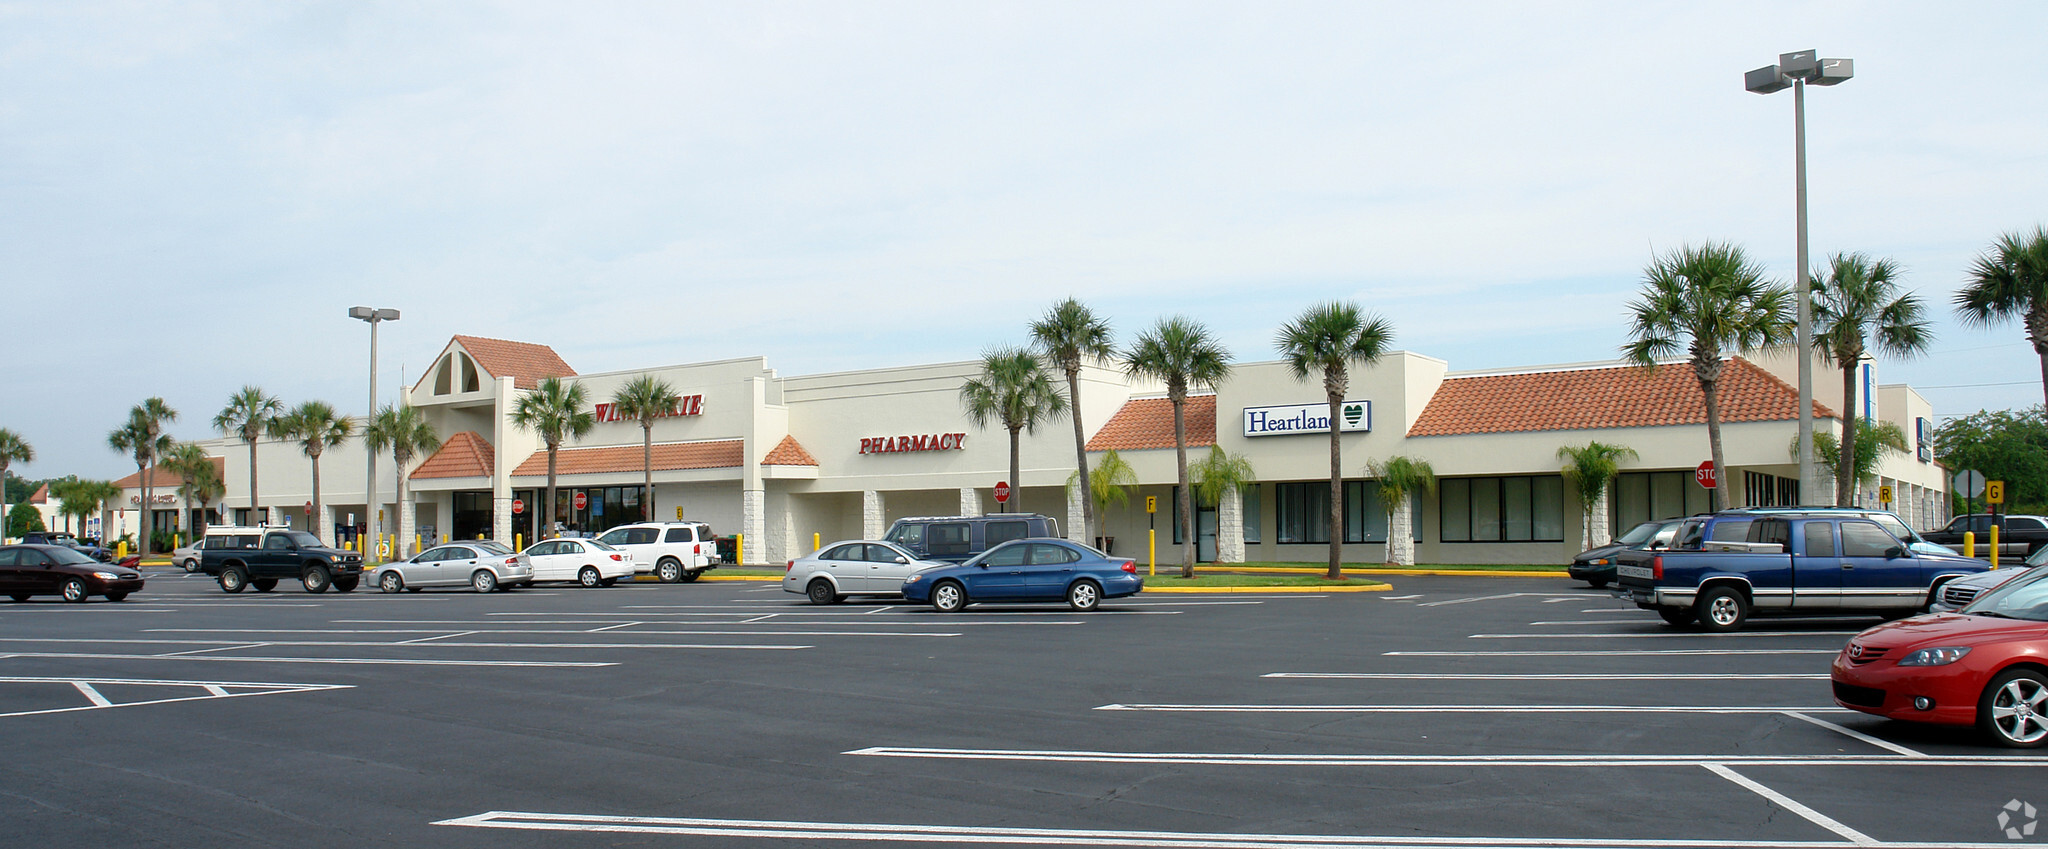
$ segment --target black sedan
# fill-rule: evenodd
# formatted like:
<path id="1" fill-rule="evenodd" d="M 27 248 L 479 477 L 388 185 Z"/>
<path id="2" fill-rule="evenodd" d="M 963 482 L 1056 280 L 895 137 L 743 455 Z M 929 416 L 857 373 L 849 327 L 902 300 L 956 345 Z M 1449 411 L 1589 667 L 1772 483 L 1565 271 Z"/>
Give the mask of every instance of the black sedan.
<path id="1" fill-rule="evenodd" d="M 1607 544 L 1579 553 L 1568 568 L 1570 578 L 1587 581 L 1593 588 L 1601 588 L 1616 579 L 1615 555 L 1622 551 L 1633 549 L 1660 549 L 1669 547 L 1681 523 L 1682 519 L 1666 519 L 1644 522 Z"/>
<path id="2" fill-rule="evenodd" d="M 60 595 L 68 602 L 83 603 L 96 594 L 118 602 L 144 587 L 144 580 L 138 571 L 130 568 L 103 563 L 70 547 L 55 545 L 20 544 L 0 547 L 0 591 L 19 603 L 37 595 Z"/>

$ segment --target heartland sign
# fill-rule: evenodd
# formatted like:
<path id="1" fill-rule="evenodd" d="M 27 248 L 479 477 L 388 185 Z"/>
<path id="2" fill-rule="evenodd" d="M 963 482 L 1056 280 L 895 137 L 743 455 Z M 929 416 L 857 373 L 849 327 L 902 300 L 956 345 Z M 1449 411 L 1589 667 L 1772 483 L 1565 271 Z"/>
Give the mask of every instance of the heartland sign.
<path id="1" fill-rule="evenodd" d="M 859 454 L 911 452 L 951 450 L 964 450 L 964 433 L 950 433 L 907 436 L 864 438 L 860 440 Z"/>
<path id="2" fill-rule="evenodd" d="M 695 416 L 701 415 L 702 395 L 681 396 L 678 403 L 668 410 L 656 414 L 656 418 Z M 597 422 L 617 422 L 629 420 L 619 410 L 616 405 L 609 403 L 599 403 L 594 406 L 594 417 Z"/>
<path id="3" fill-rule="evenodd" d="M 1244 436 L 1251 437 L 1330 432 L 1327 403 L 1243 408 Z M 1371 425 L 1371 401 L 1347 401 L 1340 404 L 1339 432 L 1369 432 Z"/>

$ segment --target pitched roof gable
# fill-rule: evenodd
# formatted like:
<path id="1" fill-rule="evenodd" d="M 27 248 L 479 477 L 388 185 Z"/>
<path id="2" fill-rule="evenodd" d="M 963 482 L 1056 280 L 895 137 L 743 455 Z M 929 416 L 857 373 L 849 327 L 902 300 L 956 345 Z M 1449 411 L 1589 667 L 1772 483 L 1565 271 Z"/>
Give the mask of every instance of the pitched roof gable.
<path id="1" fill-rule="evenodd" d="M 480 369 L 494 377 L 513 377 L 516 389 L 535 389 L 541 379 L 553 377 L 573 377 L 577 374 L 551 347 L 544 345 L 456 334 L 452 339 L 465 350 Z"/>
<path id="2" fill-rule="evenodd" d="M 1175 447 L 1172 403 L 1167 397 L 1129 399 L 1096 433 L 1086 444 L 1087 451 L 1160 449 Z M 1186 401 L 1184 415 L 1188 447 L 1206 447 L 1216 443 L 1216 396 L 1212 394 L 1189 395 Z"/>
<path id="3" fill-rule="evenodd" d="M 177 487 L 183 484 L 183 478 L 169 469 L 162 469 L 152 464 L 147 471 L 151 487 Z M 138 472 L 127 476 L 115 482 L 115 485 L 123 489 L 141 489 L 144 473 Z M 225 478 L 225 462 L 223 457 L 210 457 L 215 468 L 216 476 Z"/>
<path id="4" fill-rule="evenodd" d="M 1624 365 L 1603 368 L 1446 378 L 1407 434 L 1411 437 L 1560 430 L 1599 429 L 1701 424 L 1706 421 L 1704 397 L 1688 362 L 1646 368 Z M 1792 386 L 1743 358 L 1728 358 L 1719 381 L 1718 402 L 1723 423 L 1791 420 L 1797 418 L 1798 394 Z M 1834 412 L 1816 402 L 1813 415 L 1833 418 Z"/>
<path id="5" fill-rule="evenodd" d="M 494 447 L 476 431 L 461 431 L 448 438 L 436 452 L 421 463 L 408 477 L 414 479 L 476 477 L 488 477 L 494 473 Z"/>
<path id="6" fill-rule="evenodd" d="M 659 443 L 652 445 L 652 471 L 662 471 L 740 467 L 743 462 L 743 441 L 737 439 L 701 442 Z M 628 472 L 641 472 L 643 468 L 643 450 L 640 444 L 583 448 L 563 448 L 556 452 L 557 475 L 571 475 Z M 548 453 L 541 448 L 523 461 L 511 474 L 516 477 L 546 476 Z"/>
<path id="7" fill-rule="evenodd" d="M 791 435 L 787 435 L 761 460 L 761 465 L 818 466 L 818 461 Z"/>

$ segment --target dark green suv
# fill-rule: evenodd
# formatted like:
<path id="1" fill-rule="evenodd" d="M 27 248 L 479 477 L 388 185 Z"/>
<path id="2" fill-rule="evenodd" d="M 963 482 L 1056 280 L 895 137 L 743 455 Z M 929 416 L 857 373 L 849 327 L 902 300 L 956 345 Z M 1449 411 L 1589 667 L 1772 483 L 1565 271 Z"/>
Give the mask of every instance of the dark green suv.
<path id="1" fill-rule="evenodd" d="M 272 590 L 280 580 L 297 579 L 307 592 L 320 593 L 332 588 L 341 592 L 353 591 L 359 584 L 363 573 L 362 557 L 355 552 L 325 546 L 317 537 L 304 531 L 285 529 L 266 529 L 259 535 L 237 535 L 229 538 L 235 545 L 220 548 L 208 547 L 200 551 L 200 571 L 216 578 L 225 593 L 238 593 L 250 586 L 263 593 Z"/>

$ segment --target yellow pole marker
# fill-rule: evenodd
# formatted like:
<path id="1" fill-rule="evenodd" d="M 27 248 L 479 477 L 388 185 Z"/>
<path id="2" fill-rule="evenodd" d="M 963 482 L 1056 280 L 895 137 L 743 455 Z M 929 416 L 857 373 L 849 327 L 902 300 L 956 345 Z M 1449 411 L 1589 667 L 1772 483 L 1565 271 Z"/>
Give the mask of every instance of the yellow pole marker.
<path id="1" fill-rule="evenodd" d="M 821 538 L 819 532 L 814 532 L 813 547 L 814 552 L 821 548 Z"/>
<path id="2" fill-rule="evenodd" d="M 1156 577 L 1156 566 L 1157 562 L 1156 553 L 1156 529 L 1148 529 L 1148 575 Z"/>
<path id="3" fill-rule="evenodd" d="M 126 540 L 122 540 L 117 545 L 117 560 L 127 558 L 127 544 Z"/>
<path id="4" fill-rule="evenodd" d="M 523 534 L 515 534 L 515 550 L 524 550 L 523 539 Z"/>
<path id="5" fill-rule="evenodd" d="M 1965 531 L 1963 538 L 1963 552 L 1965 557 L 1975 557 L 1975 533 L 1972 531 Z"/>
<path id="6" fill-rule="evenodd" d="M 1999 569 L 1999 535 L 2000 529 L 1998 525 L 1994 523 L 1988 528 L 1988 548 L 1990 568 L 1994 570 Z"/>
<path id="7" fill-rule="evenodd" d="M 735 555 L 736 565 L 742 565 L 745 563 L 744 556 L 744 534 L 735 534 Z"/>

